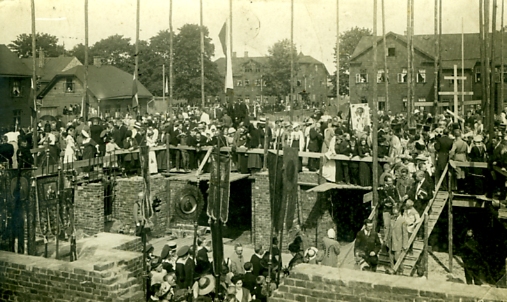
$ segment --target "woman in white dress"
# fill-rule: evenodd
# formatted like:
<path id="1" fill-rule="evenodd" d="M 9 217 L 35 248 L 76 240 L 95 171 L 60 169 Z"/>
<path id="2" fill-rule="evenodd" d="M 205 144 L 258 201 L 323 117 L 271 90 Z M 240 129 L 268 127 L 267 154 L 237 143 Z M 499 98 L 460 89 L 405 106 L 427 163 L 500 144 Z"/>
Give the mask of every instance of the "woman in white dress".
<path id="1" fill-rule="evenodd" d="M 76 150 L 76 146 L 75 142 L 74 137 L 75 128 L 73 126 L 69 126 L 66 131 L 67 132 L 67 136 L 65 138 L 65 147 L 66 145 L 64 152 L 64 163 L 70 163 L 75 161 L 76 160 L 76 156 L 75 154 Z"/>
<path id="2" fill-rule="evenodd" d="M 148 154 L 149 164 L 149 172 L 150 174 L 154 174 L 158 173 L 158 169 L 156 156 L 155 151 L 150 150 Z M 155 147 L 157 144 L 157 137 L 154 132 L 152 128 L 150 127 L 147 132 L 147 140 L 146 138 L 147 146 L 151 148 L 151 147 Z"/>

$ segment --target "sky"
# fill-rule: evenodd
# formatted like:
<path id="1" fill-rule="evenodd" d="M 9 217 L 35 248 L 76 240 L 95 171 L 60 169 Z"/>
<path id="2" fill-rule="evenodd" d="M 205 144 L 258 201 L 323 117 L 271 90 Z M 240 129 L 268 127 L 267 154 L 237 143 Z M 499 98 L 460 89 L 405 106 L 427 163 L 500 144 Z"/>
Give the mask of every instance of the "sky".
<path id="1" fill-rule="evenodd" d="M 290 40 L 291 8 L 291 0 L 232 0 L 233 26 L 233 51 L 242 57 L 247 51 L 249 56 L 265 56 L 269 47 L 278 41 L 286 38 Z M 331 74 L 336 69 L 333 62 L 333 50 L 336 44 L 337 20 L 336 0 L 294 0 L 294 41 L 298 50 L 323 62 Z M 66 49 L 71 49 L 75 44 L 84 43 L 84 0 L 35 0 L 36 30 L 56 36 Z M 89 0 L 89 45 L 114 34 L 118 34 L 135 39 L 136 23 L 136 0 Z M 30 0 L 0 0 L 0 44 L 8 44 L 21 34 L 31 32 L 31 7 Z M 462 29 L 466 33 L 479 32 L 478 0 L 443 0 L 443 33 L 460 33 Z M 162 30 L 169 28 L 169 0 L 140 0 L 140 40 L 147 40 Z M 339 30 L 343 32 L 355 26 L 373 28 L 373 0 L 339 0 Z M 229 0 L 203 0 L 203 22 L 208 28 L 215 47 L 215 59 L 223 56 L 217 35 L 229 14 Z M 173 27 L 175 31 L 186 23 L 200 24 L 200 0 L 173 0 Z M 386 32 L 392 31 L 401 34 L 406 30 L 407 12 L 407 0 L 385 0 Z M 415 0 L 414 28 L 415 34 L 432 34 L 434 21 L 434 0 Z M 381 11 L 381 0 L 378 0 L 378 34 L 382 34 Z M 502 1 L 498 1 L 499 5 L 497 25 L 500 26 L 500 12 Z"/>

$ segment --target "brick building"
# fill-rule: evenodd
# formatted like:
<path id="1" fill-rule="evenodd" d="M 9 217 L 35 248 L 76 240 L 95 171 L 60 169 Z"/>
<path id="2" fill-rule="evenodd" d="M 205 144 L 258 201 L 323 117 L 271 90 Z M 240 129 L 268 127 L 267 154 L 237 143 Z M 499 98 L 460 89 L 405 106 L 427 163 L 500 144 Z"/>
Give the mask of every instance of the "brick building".
<path id="1" fill-rule="evenodd" d="M 0 127 L 7 127 L 14 126 L 17 120 L 20 126 L 26 126 L 30 125 L 30 119 L 32 112 L 33 105 L 31 101 L 33 95 L 31 93 L 31 78 L 32 74 L 29 68 L 26 67 L 18 56 L 14 53 L 5 45 L 0 45 Z"/>
<path id="2" fill-rule="evenodd" d="M 233 69 L 234 91 L 235 97 L 246 101 L 262 103 L 275 103 L 277 100 L 275 96 L 271 96 L 266 93 L 266 83 L 263 79 L 263 76 L 266 72 L 269 57 L 265 56 L 261 57 L 249 57 L 248 52 L 244 52 L 244 57 L 237 57 L 234 52 L 232 62 Z M 327 100 L 328 92 L 327 85 L 329 74 L 324 64 L 312 57 L 300 53 L 298 57 L 298 64 L 295 68 L 295 92 L 298 100 L 302 100 L 302 95 L 306 92 L 310 102 L 322 103 Z M 226 62 L 225 58 L 219 58 L 216 62 L 219 71 L 225 78 L 225 66 Z"/>
<path id="3" fill-rule="evenodd" d="M 116 67 L 109 65 L 102 65 L 100 58 L 95 58 L 94 63 L 88 67 L 88 89 L 90 116 L 122 116 L 131 110 L 132 104 L 133 76 L 130 74 Z M 41 115 L 48 114 L 53 116 L 62 114 L 64 106 L 72 104 L 81 104 L 84 93 L 83 82 L 84 84 L 84 66 L 78 65 L 55 75 L 51 81 L 40 91 L 37 98 L 42 99 Z M 140 108 L 140 112 L 143 113 L 147 111 L 147 104 L 153 97 L 144 85 L 137 81 L 138 96 Z"/>
<path id="4" fill-rule="evenodd" d="M 408 62 L 407 55 L 407 40 L 405 36 L 389 32 L 386 36 L 386 44 L 387 53 L 384 52 L 383 36 L 377 37 L 377 67 L 373 66 L 372 36 L 362 37 L 350 59 L 350 98 L 352 103 L 371 103 L 373 95 L 372 84 L 376 81 L 377 85 L 379 109 L 384 109 L 386 105 L 385 90 L 385 80 L 388 79 L 389 99 L 389 107 L 394 113 L 406 111 L 408 90 L 407 83 Z M 434 105 L 434 85 L 435 77 L 434 62 L 436 58 L 435 39 L 434 35 L 413 35 L 414 49 L 415 98 L 414 102 L 415 108 L 424 107 L 430 111 Z M 464 83 L 464 90 L 473 92 L 473 95 L 465 96 L 466 108 L 472 105 L 480 104 L 482 99 L 481 78 L 480 49 L 479 34 L 464 34 L 464 75 L 466 79 Z M 454 86 L 452 80 L 445 80 L 444 77 L 453 75 L 453 65 L 458 65 L 458 73 L 461 77 L 462 41 L 461 34 L 443 34 L 441 47 L 442 59 L 442 74 L 439 86 L 439 91 L 452 91 Z M 437 102 L 439 108 L 445 109 L 453 107 L 453 96 L 441 96 Z M 498 71 L 500 67 L 501 46 L 498 40 L 495 46 L 495 59 Z M 495 83 L 498 92 L 500 87 L 500 80 L 497 72 Z M 384 70 L 384 58 L 387 58 L 387 74 Z M 463 81 L 459 80 L 458 85 L 460 92 Z M 496 93 L 496 101 L 499 101 L 499 93 Z"/>

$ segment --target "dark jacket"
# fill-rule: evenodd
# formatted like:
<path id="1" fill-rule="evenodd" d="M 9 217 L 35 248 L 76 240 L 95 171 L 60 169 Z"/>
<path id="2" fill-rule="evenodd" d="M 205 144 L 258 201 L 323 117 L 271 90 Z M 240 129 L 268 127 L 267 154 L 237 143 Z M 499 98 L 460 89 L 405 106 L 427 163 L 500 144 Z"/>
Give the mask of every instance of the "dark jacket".
<path id="1" fill-rule="evenodd" d="M 361 230 L 357 233 L 354 248 L 354 252 L 356 253 L 359 251 L 361 251 L 368 255 L 373 251 L 377 256 L 382 246 L 380 240 L 378 233 L 373 230 L 370 233 L 367 237 L 364 230 Z"/>
<path id="2" fill-rule="evenodd" d="M 436 140 L 434 147 L 436 151 L 437 160 L 436 161 L 436 168 L 442 170 L 443 170 L 446 164 L 448 163 L 449 159 L 449 152 L 452 148 L 454 140 L 452 139 L 447 136 L 442 136 Z"/>

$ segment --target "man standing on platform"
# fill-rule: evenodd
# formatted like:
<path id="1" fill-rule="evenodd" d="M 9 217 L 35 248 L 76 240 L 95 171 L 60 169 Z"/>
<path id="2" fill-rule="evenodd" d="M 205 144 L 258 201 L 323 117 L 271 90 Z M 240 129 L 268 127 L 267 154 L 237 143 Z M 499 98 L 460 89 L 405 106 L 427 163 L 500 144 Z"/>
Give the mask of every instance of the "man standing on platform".
<path id="1" fill-rule="evenodd" d="M 367 218 L 364 222 L 364 228 L 357 233 L 354 248 L 354 252 L 357 258 L 362 258 L 367 263 L 371 270 L 375 272 L 377 268 L 378 262 L 378 254 L 381 248 L 381 242 L 378 234 L 373 228 L 373 221 Z"/>

